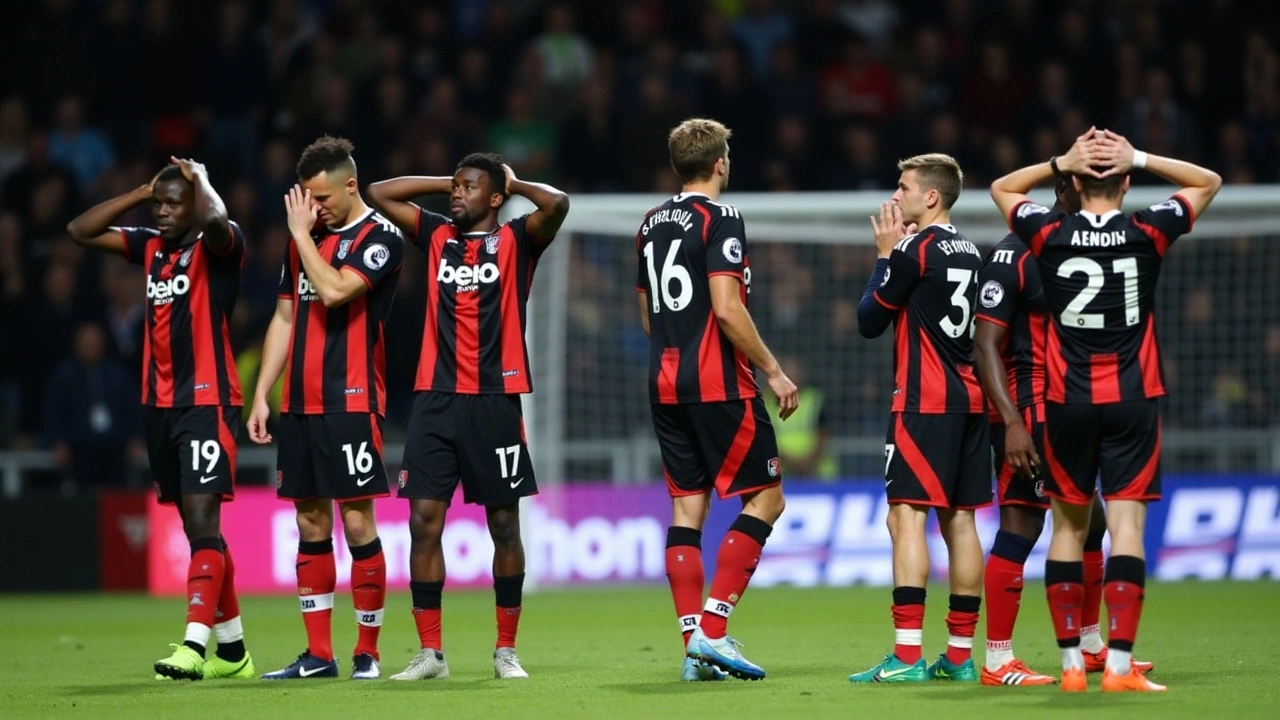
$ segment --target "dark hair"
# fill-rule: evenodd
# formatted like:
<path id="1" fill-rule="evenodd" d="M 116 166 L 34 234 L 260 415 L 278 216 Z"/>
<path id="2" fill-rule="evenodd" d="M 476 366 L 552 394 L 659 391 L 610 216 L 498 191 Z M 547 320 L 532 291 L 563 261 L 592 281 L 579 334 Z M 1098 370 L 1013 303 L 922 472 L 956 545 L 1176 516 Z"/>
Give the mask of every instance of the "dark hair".
<path id="1" fill-rule="evenodd" d="M 182 173 L 181 168 L 175 165 L 168 165 L 161 170 L 154 178 L 154 183 L 168 182 L 175 181 L 188 182 Z"/>
<path id="2" fill-rule="evenodd" d="M 1116 200 L 1120 197 L 1123 183 L 1127 175 L 1123 174 L 1117 174 L 1101 179 L 1086 175 L 1077 176 L 1081 182 L 1081 198 L 1092 198 L 1097 197 Z M 1103 170 L 1106 168 L 1094 168 L 1098 170 Z"/>
<path id="3" fill-rule="evenodd" d="M 304 148 L 295 170 L 300 180 L 308 180 L 323 172 L 331 173 L 339 169 L 346 170 L 352 177 L 356 177 L 356 166 L 352 156 L 354 146 L 347 138 L 325 135 Z"/>
<path id="4" fill-rule="evenodd" d="M 1076 213 L 1080 208 L 1081 202 L 1080 195 L 1075 189 L 1072 179 L 1073 175 L 1065 174 L 1058 177 L 1055 183 L 1055 200 L 1054 209 L 1066 213 Z"/>
<path id="5" fill-rule="evenodd" d="M 503 195 L 504 199 L 507 198 L 506 187 L 507 176 L 504 167 L 504 160 L 500 155 L 493 153 L 471 153 L 463 158 L 458 164 L 457 169 L 472 168 L 482 171 L 488 175 L 491 183 L 491 192 L 495 192 Z"/>

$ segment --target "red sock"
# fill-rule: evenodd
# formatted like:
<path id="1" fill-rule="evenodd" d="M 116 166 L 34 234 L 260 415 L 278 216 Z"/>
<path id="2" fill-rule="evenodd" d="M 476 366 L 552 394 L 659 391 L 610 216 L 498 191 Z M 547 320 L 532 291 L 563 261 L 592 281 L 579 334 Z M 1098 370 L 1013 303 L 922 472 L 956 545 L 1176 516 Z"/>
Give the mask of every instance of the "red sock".
<path id="1" fill-rule="evenodd" d="M 700 621 L 705 581 L 703 563 L 700 546 L 701 532 L 689 528 L 672 526 L 668 531 L 668 541 L 666 551 L 666 571 L 683 639 L 686 645 L 689 637 Z"/>
<path id="2" fill-rule="evenodd" d="M 420 641 L 420 647 L 424 649 L 429 648 L 442 651 L 441 608 L 435 608 L 429 609 L 415 608 L 412 611 L 416 628 Z"/>
<path id="3" fill-rule="evenodd" d="M 899 660 L 908 664 L 913 664 L 922 658 L 922 632 L 925 613 L 925 603 L 900 604 L 895 603 L 892 607 L 892 612 L 895 631 L 895 639 L 894 654 Z"/>
<path id="4" fill-rule="evenodd" d="M 961 664 L 971 659 L 973 639 L 980 611 L 980 597 L 952 594 L 950 598 L 950 606 L 946 621 L 949 633 L 949 638 L 945 656 L 952 664 Z"/>
<path id="5" fill-rule="evenodd" d="M 1131 652 L 1136 638 L 1144 601 L 1145 561 L 1133 556 L 1113 556 L 1108 563 L 1104 593 L 1109 619 L 1108 645 L 1114 649 Z"/>
<path id="6" fill-rule="evenodd" d="M 988 649 L 1004 649 L 1011 650 L 1011 639 L 1019 611 L 1023 587 L 1024 566 L 1002 557 L 992 554 L 988 558 L 984 574 L 984 588 L 987 605 L 986 641 Z"/>
<path id="7" fill-rule="evenodd" d="M 232 621 L 240 616 L 240 610 L 237 593 L 235 589 L 235 566 L 229 548 L 225 548 L 223 553 L 224 561 L 224 576 L 215 614 L 217 624 L 221 625 Z"/>
<path id="8" fill-rule="evenodd" d="M 1081 614 L 1081 624 L 1082 630 L 1098 625 L 1103 594 L 1105 562 L 1102 550 L 1096 551 L 1085 551 L 1084 556 L 1084 584 L 1085 592 Z"/>
<path id="9" fill-rule="evenodd" d="M 522 607 L 522 593 L 524 572 L 516 575 L 506 576 L 494 576 L 495 611 L 497 634 L 496 648 L 515 647 L 517 634 Z"/>
<path id="10" fill-rule="evenodd" d="M 759 562 L 765 538 L 771 528 L 759 519 L 741 514 L 724 538 L 718 552 L 715 574 L 699 625 L 709 639 L 723 638 L 726 634 L 729 615 L 740 600 Z M 761 535 L 763 527 L 763 538 L 758 539 L 751 534 Z"/>
<path id="11" fill-rule="evenodd" d="M 371 544 L 352 549 L 351 582 L 352 594 L 358 629 L 358 637 L 354 655 L 366 653 L 378 659 L 378 641 L 383 619 L 386 590 L 386 564 L 380 541 L 376 538 Z"/>
<path id="12" fill-rule="evenodd" d="M 1057 639 L 1061 642 L 1075 640 L 1077 645 L 1080 637 L 1082 608 L 1084 600 L 1085 590 L 1083 583 L 1071 582 L 1063 582 L 1046 586 L 1046 592 Z"/>
<path id="13" fill-rule="evenodd" d="M 308 639 L 308 651 L 319 659 L 330 661 L 334 659 L 331 636 L 332 614 L 334 591 L 336 584 L 336 569 L 331 540 L 318 542 L 300 542 L 297 563 L 298 592 Z"/>
<path id="14" fill-rule="evenodd" d="M 218 600 L 221 596 L 225 573 L 225 560 L 221 547 L 221 539 L 216 539 L 219 549 L 200 546 L 202 538 L 195 541 L 196 548 L 189 562 L 187 589 L 188 605 L 187 624 L 195 623 L 206 627 L 211 631 L 214 625 Z M 203 633 L 205 640 L 201 645 L 207 645 L 208 633 Z"/>

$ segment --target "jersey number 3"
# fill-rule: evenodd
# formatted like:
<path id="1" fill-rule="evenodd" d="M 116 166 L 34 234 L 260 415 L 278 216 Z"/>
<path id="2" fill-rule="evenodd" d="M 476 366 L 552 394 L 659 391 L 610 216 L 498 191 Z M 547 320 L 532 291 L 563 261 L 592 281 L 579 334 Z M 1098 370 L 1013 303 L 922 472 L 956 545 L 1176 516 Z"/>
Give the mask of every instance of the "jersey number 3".
<path id="1" fill-rule="evenodd" d="M 660 313 L 663 304 L 673 313 L 689 306 L 693 293 L 692 279 L 688 270 L 677 262 L 682 240 L 677 238 L 670 245 L 659 275 L 655 262 L 653 241 L 644 246 L 643 253 L 646 259 L 653 313 Z"/>
<path id="2" fill-rule="evenodd" d="M 959 338 L 967 332 L 972 339 L 974 328 L 971 319 L 971 305 L 968 292 L 975 275 L 974 271 L 958 268 L 949 268 L 947 274 L 948 283 L 955 283 L 955 288 L 950 299 L 953 306 L 960 308 L 961 316 L 959 323 L 954 322 L 949 312 L 938 324 L 946 335 L 952 338 Z"/>

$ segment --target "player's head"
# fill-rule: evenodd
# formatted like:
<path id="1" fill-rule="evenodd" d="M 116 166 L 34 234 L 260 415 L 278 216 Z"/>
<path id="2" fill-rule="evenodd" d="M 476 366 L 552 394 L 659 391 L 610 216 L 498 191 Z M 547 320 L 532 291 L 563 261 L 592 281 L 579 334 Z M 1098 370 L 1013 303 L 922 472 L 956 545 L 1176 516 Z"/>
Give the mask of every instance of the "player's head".
<path id="1" fill-rule="evenodd" d="M 901 209 L 904 223 L 919 223 L 925 218 L 951 209 L 960 195 L 963 181 L 963 174 L 959 164 L 952 156 L 941 153 L 928 153 L 900 160 L 898 164 L 900 175 L 897 187 L 892 199 Z"/>
<path id="2" fill-rule="evenodd" d="M 1074 214 L 1080 211 L 1081 207 L 1080 195 L 1074 186 L 1070 175 L 1062 175 L 1055 182 L 1055 202 L 1054 209 L 1067 214 Z"/>
<path id="3" fill-rule="evenodd" d="M 1073 187 L 1079 195 L 1082 201 L 1089 200 L 1103 200 L 1114 204 L 1118 207 L 1129 186 L 1129 177 L 1126 173 L 1099 179 L 1085 175 L 1078 175 L 1072 176 Z M 1100 171 L 1106 168 L 1095 168 Z"/>
<path id="4" fill-rule="evenodd" d="M 682 122 L 669 133 L 668 145 L 671 165 L 684 186 L 718 180 L 718 188 L 723 191 L 728 185 L 730 166 L 728 141 L 733 132 L 719 121 L 703 118 L 692 118 Z"/>
<path id="5" fill-rule="evenodd" d="M 450 208 L 451 216 L 459 229 L 465 232 L 481 225 L 490 226 L 496 221 L 496 214 L 507 198 L 507 176 L 502 157 L 491 153 L 472 153 L 463 158 L 459 163 L 453 177 Z"/>
<path id="6" fill-rule="evenodd" d="M 328 226 L 337 227 L 349 224 L 358 196 L 357 170 L 352 154 L 353 144 L 345 138 L 325 135 L 312 143 L 304 149 L 296 167 L 298 178 L 303 188 L 310 191 L 313 199 L 319 207 L 319 221 Z"/>
<path id="7" fill-rule="evenodd" d="M 152 207 L 153 219 L 163 239 L 170 243 L 180 241 L 190 233 L 194 226 L 194 197 L 193 188 L 176 165 L 169 165 L 162 169 L 154 178 L 152 184 Z"/>

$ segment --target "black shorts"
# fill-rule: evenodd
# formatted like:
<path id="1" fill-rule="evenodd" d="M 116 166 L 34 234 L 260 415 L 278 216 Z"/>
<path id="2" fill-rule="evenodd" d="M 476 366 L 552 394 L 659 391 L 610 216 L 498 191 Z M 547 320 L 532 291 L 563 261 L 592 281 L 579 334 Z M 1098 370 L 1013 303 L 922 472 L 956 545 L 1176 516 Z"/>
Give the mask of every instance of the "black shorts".
<path id="1" fill-rule="evenodd" d="M 1158 400 L 1152 399 L 1096 405 L 1047 403 L 1045 429 L 1046 494 L 1072 505 L 1083 505 L 1091 502 L 1099 476 L 1103 499 L 1153 501 L 1161 498 L 1161 421 Z"/>
<path id="2" fill-rule="evenodd" d="M 174 505 L 183 495 L 218 494 L 225 502 L 233 498 L 238 434 L 241 410 L 237 407 L 201 406 L 180 408 L 145 407 L 144 427 L 151 474 L 159 502 Z"/>
<path id="3" fill-rule="evenodd" d="M 285 414 L 281 416 L 276 433 L 279 445 L 277 467 L 277 493 L 279 498 L 294 501 L 317 499 L 331 499 L 344 501 L 361 500 L 388 496 L 388 485 L 382 450 L 382 419 L 375 413 L 334 413 L 313 415 Z"/>
<path id="4" fill-rule="evenodd" d="M 703 494 L 714 488 L 721 499 L 777 485 L 782 479 L 776 436 L 763 401 L 757 397 L 747 400 L 686 404 L 651 404 L 652 417 L 661 453 L 665 477 L 671 497 Z"/>
<path id="5" fill-rule="evenodd" d="M 416 393 L 409 423 L 404 456 L 399 477 L 399 496 L 403 498 L 438 500 L 449 504 L 460 481 L 465 502 L 490 507 L 514 505 L 522 497 L 538 494 L 537 483 L 526 440 L 520 395 L 479 395 L 427 392 Z"/>
<path id="6" fill-rule="evenodd" d="M 893 413 L 886 440 L 885 486 L 888 502 L 960 510 L 985 506 L 992 501 L 991 474 L 990 420 L 985 412 L 978 414 L 937 414 Z"/>
<path id="7" fill-rule="evenodd" d="M 1033 441 L 1037 453 L 1042 460 L 1035 477 L 1030 478 L 1017 474 L 1005 461 L 1005 424 L 992 422 L 990 429 L 991 447 L 997 482 L 997 498 L 999 506 L 1016 505 L 1048 510 L 1050 503 L 1044 491 L 1044 457 L 1044 405 L 1040 404 L 1022 409 L 1023 421 Z"/>

